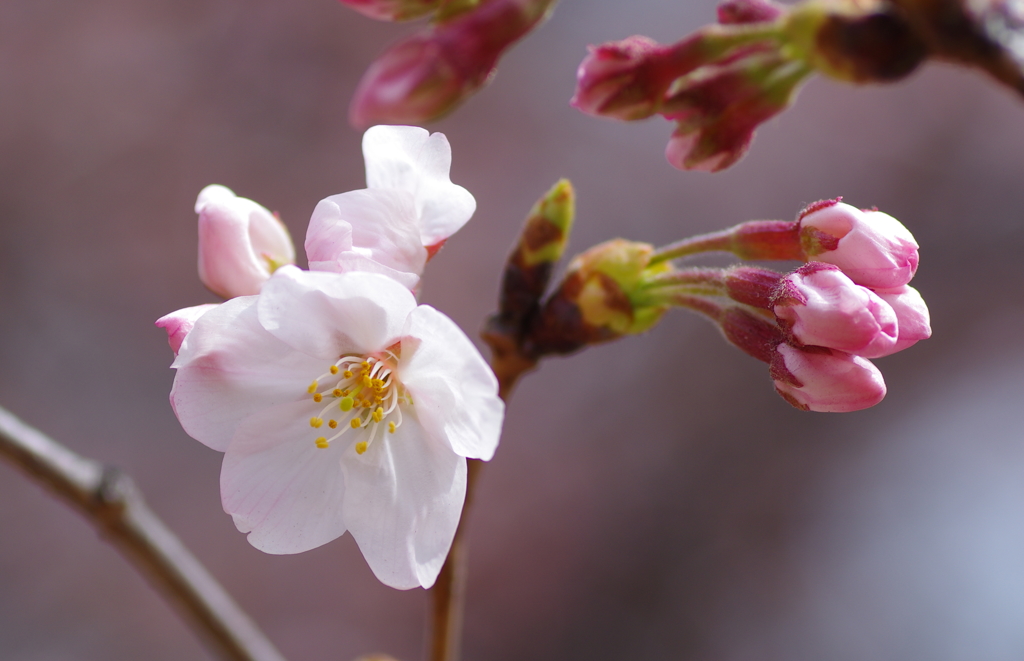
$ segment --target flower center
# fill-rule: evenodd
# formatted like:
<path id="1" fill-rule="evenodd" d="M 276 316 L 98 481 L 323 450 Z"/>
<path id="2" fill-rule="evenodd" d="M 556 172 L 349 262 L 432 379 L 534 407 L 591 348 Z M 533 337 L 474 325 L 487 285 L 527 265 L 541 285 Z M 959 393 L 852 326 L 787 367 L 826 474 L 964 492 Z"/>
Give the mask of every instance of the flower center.
<path id="1" fill-rule="evenodd" d="M 392 433 L 402 424 L 401 403 L 412 404 L 411 398 L 393 374 L 398 357 L 390 350 L 385 350 L 382 356 L 343 355 L 326 372 L 311 383 L 307 390 L 315 403 L 325 403 L 321 411 L 309 420 L 311 428 L 319 429 L 325 424 L 336 432 L 330 436 L 318 436 L 314 442 L 318 448 L 328 448 L 333 441 L 350 432 L 356 439 L 355 451 L 362 455 L 382 430 Z"/>

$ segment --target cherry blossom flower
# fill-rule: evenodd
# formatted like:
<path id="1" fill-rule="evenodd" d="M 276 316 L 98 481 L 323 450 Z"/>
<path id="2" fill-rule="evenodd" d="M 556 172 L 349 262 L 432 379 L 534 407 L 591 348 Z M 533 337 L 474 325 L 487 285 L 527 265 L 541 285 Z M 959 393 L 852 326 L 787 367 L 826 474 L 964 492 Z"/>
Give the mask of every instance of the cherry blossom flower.
<path id="1" fill-rule="evenodd" d="M 198 215 L 199 247 L 198 271 L 200 279 L 211 291 L 226 298 L 255 294 L 278 266 L 294 263 L 295 250 L 288 230 L 274 214 L 252 200 L 239 197 L 231 190 L 221 185 L 209 185 L 200 192 L 194 209 Z"/>
<path id="2" fill-rule="evenodd" d="M 466 189 L 450 182 L 451 150 L 446 137 L 440 133 L 431 134 L 422 128 L 407 126 L 376 126 L 367 130 L 363 139 L 363 151 L 366 164 L 367 188 L 331 196 L 321 201 L 313 212 L 307 232 L 305 246 L 311 270 L 342 271 L 371 271 L 387 275 L 411 288 L 415 286 L 429 257 L 455 232 L 467 222 L 475 210 L 475 199 Z"/>
<path id="3" fill-rule="evenodd" d="M 179 348 L 171 403 L 185 431 L 205 445 L 225 453 L 221 476 L 222 505 L 253 546 L 270 554 L 288 554 L 310 550 L 350 531 L 375 575 L 385 584 L 401 589 L 432 586 L 449 551 L 466 494 L 466 458 L 491 459 L 498 442 L 504 407 L 497 395 L 497 380 L 469 339 L 450 319 L 427 305 L 417 305 L 413 294 L 401 284 L 379 274 L 306 272 L 286 265 L 264 284 L 259 295 L 232 299 L 199 317 Z"/>

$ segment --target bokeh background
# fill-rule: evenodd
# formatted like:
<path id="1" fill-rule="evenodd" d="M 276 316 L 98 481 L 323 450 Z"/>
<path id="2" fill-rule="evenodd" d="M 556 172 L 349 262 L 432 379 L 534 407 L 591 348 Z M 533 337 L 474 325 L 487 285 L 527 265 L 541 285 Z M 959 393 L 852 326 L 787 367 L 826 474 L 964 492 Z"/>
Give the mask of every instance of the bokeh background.
<path id="1" fill-rule="evenodd" d="M 454 149 L 453 179 L 476 194 L 479 212 L 430 265 L 422 297 L 474 333 L 494 305 L 500 265 L 530 204 L 559 177 L 570 177 L 579 195 L 575 251 L 617 235 L 658 244 L 754 218 L 792 218 L 804 203 L 840 194 L 857 206 L 877 206 L 903 220 L 922 244 L 922 266 L 914 283 L 930 302 L 935 336 L 908 351 L 879 361 L 890 395 L 872 410 L 845 415 L 798 413 L 773 393 L 766 367 L 727 345 L 706 321 L 679 311 L 648 334 L 548 362 L 522 381 L 509 409 L 502 446 L 485 473 L 471 517 L 471 560 L 465 653 L 466 661 L 757 660 L 1007 660 L 1024 658 L 1024 218 L 1024 103 L 978 74 L 933 63 L 896 86 L 856 88 L 814 79 L 794 107 L 762 128 L 747 159 L 717 175 L 676 172 L 661 155 L 672 127 L 660 120 L 625 125 L 584 116 L 567 106 L 586 45 L 642 33 L 669 42 L 714 19 L 714 0 L 563 0 L 551 20 L 506 57 L 493 84 L 453 115 L 428 127 L 446 133 Z M 151 502 L 291 660 L 349 659 L 378 650 L 409 661 L 422 657 L 426 593 L 393 591 L 376 582 L 349 536 L 298 557 L 270 557 L 251 548 L 219 506 L 220 456 L 183 434 L 167 402 L 172 355 L 153 320 L 180 307 L 216 301 L 196 279 L 194 198 L 204 185 L 219 182 L 280 212 L 300 244 L 311 209 L 321 197 L 364 186 L 358 133 L 346 124 L 347 103 L 365 66 L 411 27 L 372 22 L 330 0 L 3 0 L 0 4 L 0 404 L 82 454 L 125 468 Z M 211 659 L 178 617 L 78 515 L 7 465 L 0 465 L 0 658 L 13 661 Z"/>

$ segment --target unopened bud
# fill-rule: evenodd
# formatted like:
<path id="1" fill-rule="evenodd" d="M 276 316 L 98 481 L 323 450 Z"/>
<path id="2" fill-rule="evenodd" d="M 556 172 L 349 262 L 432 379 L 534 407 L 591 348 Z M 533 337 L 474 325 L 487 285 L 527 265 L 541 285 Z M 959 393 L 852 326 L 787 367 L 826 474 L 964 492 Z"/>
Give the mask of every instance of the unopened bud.
<path id="1" fill-rule="evenodd" d="M 499 313 L 492 323 L 500 326 L 501 332 L 519 335 L 521 323 L 535 311 L 546 289 L 554 264 L 560 260 L 567 244 L 575 212 L 575 195 L 570 182 L 563 178 L 535 203 L 524 223 L 519 240 L 508 260 L 503 276 L 499 306 Z"/>
<path id="2" fill-rule="evenodd" d="M 633 36 L 624 40 L 589 47 L 589 53 L 578 68 L 576 92 L 570 102 L 572 106 L 586 113 L 624 120 L 634 120 L 649 117 L 659 109 L 668 88 L 676 74 L 664 66 L 669 49 L 644 36 Z"/>
<path id="3" fill-rule="evenodd" d="M 776 391 L 794 407 L 804 410 L 823 412 L 851 412 L 871 407 L 880 402 L 887 392 L 881 372 L 866 358 L 820 347 L 799 348 L 785 344 L 776 346 L 770 369 Z"/>
<path id="4" fill-rule="evenodd" d="M 783 277 L 775 293 L 772 308 L 780 325 L 798 344 L 826 347 L 870 358 L 888 355 L 896 350 L 898 331 L 897 315 L 890 305 L 869 289 L 855 284 L 838 267 L 818 262 L 812 262 Z"/>
<path id="5" fill-rule="evenodd" d="M 350 108 L 350 121 L 357 126 L 366 126 L 374 123 L 417 124 L 435 119 L 450 111 L 490 79 L 500 56 L 516 41 L 524 36 L 547 17 L 556 0 L 491 0 L 475 8 L 463 11 L 453 18 L 419 32 L 391 47 L 370 66 L 359 83 Z"/>
<path id="6" fill-rule="evenodd" d="M 905 285 L 901 287 L 890 289 L 876 289 L 875 293 L 893 308 L 897 318 L 899 331 L 897 342 L 891 353 L 900 351 L 918 342 L 931 336 L 930 315 L 927 306 L 920 293 L 912 287 Z"/>
<path id="7" fill-rule="evenodd" d="M 278 267 L 295 262 L 295 250 L 288 230 L 278 218 L 265 208 L 249 199 L 238 197 L 225 186 L 211 185 L 202 190 L 194 207 L 199 216 L 198 270 L 201 281 L 213 292 L 226 298 L 257 294 L 263 284 Z"/>
<path id="8" fill-rule="evenodd" d="M 772 21 L 781 16 L 786 10 L 785 6 L 770 0 L 726 0 L 717 6 L 717 16 L 720 24 L 739 24 Z"/>
<path id="9" fill-rule="evenodd" d="M 641 333 L 651 328 L 671 306 L 662 301 L 648 301 L 643 288 L 652 277 L 673 269 L 669 263 L 649 264 L 653 247 L 648 244 L 616 239 L 594 247 L 574 258 L 570 263 L 563 281 L 546 303 L 531 333 L 531 340 L 540 353 L 568 353 L 588 344 L 612 340 L 624 335 Z"/>
<path id="10" fill-rule="evenodd" d="M 799 85 L 810 71 L 798 62 L 789 62 L 773 53 L 759 53 L 755 50 L 752 55 L 719 65 L 709 65 L 674 83 L 672 94 L 665 102 L 662 112 L 666 117 L 677 121 L 678 125 L 666 148 L 666 159 L 679 169 L 715 172 L 729 167 L 745 155 L 757 127 L 789 106 Z"/>
<path id="11" fill-rule="evenodd" d="M 424 16 L 436 10 L 444 0 L 340 0 L 341 3 L 369 17 L 380 20 L 397 21 L 410 20 Z"/>
<path id="12" fill-rule="evenodd" d="M 913 236 L 900 222 L 887 214 L 874 210 L 862 211 L 837 199 L 814 203 L 802 212 L 799 219 L 799 233 L 805 259 L 829 263 L 837 266 L 856 283 L 871 288 L 894 288 L 907 284 L 915 273 L 919 262 L 918 245 Z"/>

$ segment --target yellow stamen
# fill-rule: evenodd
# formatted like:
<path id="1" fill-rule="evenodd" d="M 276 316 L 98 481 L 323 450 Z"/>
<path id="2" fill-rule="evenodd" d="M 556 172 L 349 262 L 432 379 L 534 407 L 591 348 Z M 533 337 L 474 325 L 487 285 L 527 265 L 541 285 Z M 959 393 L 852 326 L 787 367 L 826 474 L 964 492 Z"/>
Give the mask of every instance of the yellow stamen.
<path id="1" fill-rule="evenodd" d="M 332 419 L 330 419 L 328 423 L 328 426 L 333 429 L 337 428 L 338 424 L 336 420 Z"/>
<path id="2" fill-rule="evenodd" d="M 355 429 L 360 427 L 362 423 L 361 422 L 360 418 L 353 418 L 350 423 L 351 427 Z"/>
<path id="3" fill-rule="evenodd" d="M 334 375 L 338 374 L 339 370 L 338 366 L 337 365 L 333 365 L 329 368 L 330 374 Z"/>
<path id="4" fill-rule="evenodd" d="M 312 417 L 310 420 L 310 426 L 314 428 L 318 428 L 322 426 L 323 422 L 323 419 L 318 417 Z"/>
<path id="5" fill-rule="evenodd" d="M 314 394 L 316 391 L 318 387 L 318 381 L 314 380 L 307 389 L 308 394 Z"/>
<path id="6" fill-rule="evenodd" d="M 353 373 L 349 370 L 345 370 L 343 373 L 344 378 L 348 379 L 353 377 Z"/>
<path id="7" fill-rule="evenodd" d="M 395 433 L 396 427 L 395 423 L 391 420 L 388 425 L 389 434 L 390 433 Z"/>
<path id="8" fill-rule="evenodd" d="M 356 443 L 355 447 L 355 451 L 360 455 L 366 452 L 368 445 L 366 442 L 360 442 Z"/>
<path id="9" fill-rule="evenodd" d="M 343 396 L 343 391 L 340 389 L 335 388 L 332 392 L 332 394 L 335 398 L 339 398 Z"/>
<path id="10" fill-rule="evenodd" d="M 329 444 L 326 437 L 318 437 L 315 441 L 315 443 L 318 448 L 325 449 L 329 447 Z"/>
<path id="11" fill-rule="evenodd" d="M 322 401 L 322 395 L 319 393 L 314 393 L 313 396 L 313 401 L 319 403 Z"/>
<path id="12" fill-rule="evenodd" d="M 374 422 L 380 422 L 383 418 L 384 411 L 382 407 L 377 407 L 374 411 L 372 415 Z"/>

